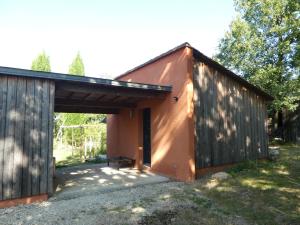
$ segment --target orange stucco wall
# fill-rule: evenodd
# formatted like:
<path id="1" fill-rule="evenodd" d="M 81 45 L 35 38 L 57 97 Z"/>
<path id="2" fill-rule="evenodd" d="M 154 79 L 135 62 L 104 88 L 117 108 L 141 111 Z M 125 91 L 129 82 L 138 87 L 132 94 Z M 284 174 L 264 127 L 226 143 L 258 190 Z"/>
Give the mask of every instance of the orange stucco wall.
<path id="1" fill-rule="evenodd" d="M 123 109 L 119 115 L 109 115 L 107 129 L 108 135 L 107 140 L 108 156 L 126 156 L 135 158 L 137 162 L 136 166 L 140 167 L 142 162 L 142 136 L 141 113 L 143 108 L 151 107 L 151 170 L 158 173 L 172 177 L 179 180 L 190 181 L 195 179 L 195 164 L 194 143 L 193 92 L 192 69 L 192 50 L 189 48 L 183 48 L 157 61 L 147 65 L 120 78 L 120 80 L 163 85 L 172 85 L 172 93 L 162 100 L 149 100 L 140 102 L 137 108 L 132 110 L 128 109 Z M 179 99 L 176 103 L 174 99 L 175 95 Z"/>

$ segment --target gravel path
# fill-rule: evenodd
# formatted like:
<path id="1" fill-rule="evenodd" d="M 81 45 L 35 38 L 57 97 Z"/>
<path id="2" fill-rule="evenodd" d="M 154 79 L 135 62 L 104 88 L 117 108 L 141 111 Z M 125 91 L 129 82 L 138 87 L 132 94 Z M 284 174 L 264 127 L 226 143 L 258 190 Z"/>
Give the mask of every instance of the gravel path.
<path id="1" fill-rule="evenodd" d="M 175 182 L 166 182 L 157 184 L 140 186 L 128 189 L 115 191 L 96 195 L 88 195 L 66 200 L 52 200 L 46 202 L 20 206 L 4 209 L 0 209 L 0 224 L 6 225 L 13 224 L 50 224 L 71 224 L 93 225 L 98 224 L 137 224 L 139 220 L 142 216 L 149 215 L 159 207 L 168 208 L 174 207 L 175 205 L 171 206 L 167 200 L 169 197 L 171 192 L 175 191 L 183 185 L 183 183 Z M 155 199 L 162 200 L 162 202 L 151 202 Z"/>
<path id="2" fill-rule="evenodd" d="M 160 225 L 197 225 L 201 224 L 206 225 L 248 225 L 243 218 L 232 215 L 225 214 L 216 203 L 205 197 L 197 185 L 201 180 L 191 184 L 180 182 L 170 181 L 169 179 L 149 173 L 138 173 L 133 170 L 122 170 L 118 171 L 107 167 L 91 166 L 87 167 L 83 166 L 70 169 L 62 169 L 57 173 L 58 178 L 63 175 L 58 183 L 56 194 L 46 202 L 18 206 L 4 209 L 0 209 L 0 225 L 101 225 L 151 225 L 155 224 Z"/>
<path id="3" fill-rule="evenodd" d="M 122 190 L 141 185 L 160 183 L 169 181 L 167 177 L 160 176 L 150 172 L 141 172 L 137 170 L 129 168 L 123 168 L 119 170 L 115 169 L 111 167 L 107 167 L 106 164 L 97 164 L 95 165 L 84 165 L 68 168 L 64 168 L 57 170 L 55 182 L 57 186 L 55 195 L 51 198 L 57 200 L 77 198 L 77 197 L 89 195 L 93 194 L 93 195 L 105 193 L 113 191 Z"/>

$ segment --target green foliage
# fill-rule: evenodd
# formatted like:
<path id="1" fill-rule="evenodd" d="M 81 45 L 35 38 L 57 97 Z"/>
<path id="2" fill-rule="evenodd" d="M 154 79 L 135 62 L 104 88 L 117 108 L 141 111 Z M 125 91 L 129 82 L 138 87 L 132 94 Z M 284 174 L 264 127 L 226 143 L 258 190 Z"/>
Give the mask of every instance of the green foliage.
<path id="1" fill-rule="evenodd" d="M 49 72 L 51 71 L 50 62 L 49 55 L 48 57 L 44 51 L 38 55 L 36 59 L 33 60 L 31 67 L 32 70 L 40 71 Z"/>
<path id="2" fill-rule="evenodd" d="M 297 106 L 297 101 L 300 100 L 300 80 L 299 76 L 300 66 L 300 45 L 299 41 L 300 35 L 300 2 L 293 0 L 275 0 L 271 1 L 251 0 L 235 0 L 236 9 L 238 13 L 237 17 L 232 23 L 229 30 L 219 44 L 219 52 L 214 58 L 222 64 L 232 70 L 237 72 L 252 83 L 260 87 L 271 95 L 276 98 L 270 107 L 274 110 L 279 110 L 286 108 L 293 111 Z"/>
<path id="3" fill-rule="evenodd" d="M 55 113 L 54 122 L 55 120 L 54 132 L 54 136 L 57 138 L 62 126 L 83 125 L 95 125 L 95 128 L 91 127 L 92 128 L 65 129 L 63 132 L 63 139 L 68 146 L 73 146 L 75 152 L 67 150 L 67 146 L 61 146 L 60 145 L 61 149 L 56 149 L 55 153 L 58 158 L 62 155 L 65 161 L 61 164 L 67 165 L 69 163 L 73 165 L 77 164 L 82 162 L 82 157 L 84 149 L 84 144 L 87 138 L 91 138 L 93 142 L 98 143 L 92 150 L 92 155 L 106 154 L 106 125 L 102 123 L 106 116 L 101 114 L 61 113 Z M 33 70 L 51 72 L 49 56 L 47 56 L 45 52 L 41 52 L 37 57 L 32 63 L 31 69 Z M 81 57 L 79 53 L 78 53 L 69 68 L 69 74 L 84 76 L 84 65 Z M 58 140 L 54 141 L 57 145 Z"/>
<path id="4" fill-rule="evenodd" d="M 63 126 L 76 125 L 81 125 L 86 124 L 89 122 L 90 118 L 88 114 L 84 114 L 78 113 L 77 114 L 71 113 L 59 113 L 56 118 L 57 118 L 56 122 L 57 121 L 56 125 L 57 129 L 55 130 L 58 130 L 58 126 L 65 125 Z M 69 68 L 69 74 L 84 76 L 84 65 L 79 53 L 78 53 Z M 73 132 L 73 136 L 77 137 L 78 140 L 75 140 L 80 143 L 84 142 L 83 141 L 82 138 L 82 134 L 80 130 L 76 129 L 75 134 Z M 72 141 L 70 140 L 72 133 L 71 135 L 71 131 L 67 131 L 68 142 Z"/>
<path id="5" fill-rule="evenodd" d="M 95 128 L 91 127 L 92 128 L 81 127 L 83 128 L 68 128 L 63 130 L 63 139 L 66 144 L 75 147 L 75 154 L 79 154 L 80 157 L 83 156 L 84 147 L 84 143 L 90 139 L 94 142 L 100 144 L 93 148 L 92 155 L 97 155 L 106 153 L 106 125 L 101 122 L 105 119 L 105 115 L 99 114 L 94 114 L 72 113 L 57 113 L 55 116 L 55 135 L 57 138 L 60 131 L 61 126 L 86 125 L 96 125 Z M 71 64 L 69 68 L 69 74 L 77 75 L 82 76 L 85 74 L 83 61 L 79 53 L 78 53 Z"/>
<path id="6" fill-rule="evenodd" d="M 75 113 L 77 114 L 69 113 L 58 113 L 55 118 L 56 128 L 57 126 L 55 135 L 57 138 L 57 134 L 61 126 L 85 125 L 93 125 L 96 127 L 86 128 L 72 128 L 74 129 L 68 128 L 63 130 L 63 138 L 67 144 L 72 145 L 72 139 L 73 141 L 73 145 L 82 149 L 84 148 L 84 143 L 86 138 L 90 138 L 91 137 L 94 142 L 101 142 L 100 146 L 95 150 L 95 154 L 102 153 L 106 153 L 106 124 L 101 123 L 106 116 L 102 114 L 89 114 Z"/>
<path id="7" fill-rule="evenodd" d="M 84 65 L 81 57 L 79 52 L 78 52 L 72 63 L 69 68 L 69 74 L 77 75 L 82 76 L 86 75 L 85 74 Z"/>

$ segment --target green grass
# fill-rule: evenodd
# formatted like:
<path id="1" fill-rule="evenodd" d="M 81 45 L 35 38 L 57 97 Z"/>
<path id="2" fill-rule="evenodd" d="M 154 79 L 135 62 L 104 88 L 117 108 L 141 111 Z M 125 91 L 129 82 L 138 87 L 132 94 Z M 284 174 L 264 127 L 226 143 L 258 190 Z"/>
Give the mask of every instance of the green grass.
<path id="1" fill-rule="evenodd" d="M 85 162 L 79 155 L 71 155 L 67 156 L 65 159 L 57 161 L 56 162 L 56 167 L 58 168 L 65 167 L 74 166 L 82 164 L 86 163 Z"/>
<path id="2" fill-rule="evenodd" d="M 56 164 L 56 168 L 68 167 L 80 165 L 85 164 L 92 164 L 105 163 L 106 161 L 107 160 L 97 159 L 86 161 L 83 159 L 78 155 L 70 155 L 63 160 L 57 161 Z"/>
<path id="3" fill-rule="evenodd" d="M 86 162 L 83 157 L 82 157 L 78 154 L 73 154 L 73 156 L 71 151 L 63 150 L 54 150 L 54 156 L 56 159 L 56 168 L 60 168 L 65 167 L 75 166 L 83 164 L 98 163 L 104 163 L 107 161 L 103 160 L 97 159 Z"/>
<path id="4" fill-rule="evenodd" d="M 233 215 L 238 215 L 253 223 L 263 225 L 270 224 L 300 224 L 300 146 L 292 145 L 282 145 L 281 147 L 279 160 L 272 162 L 268 161 L 264 162 L 247 162 L 239 164 L 228 171 L 232 176 L 232 178 L 218 183 L 213 187 L 209 188 L 206 182 L 198 183 L 198 188 L 223 211 Z"/>

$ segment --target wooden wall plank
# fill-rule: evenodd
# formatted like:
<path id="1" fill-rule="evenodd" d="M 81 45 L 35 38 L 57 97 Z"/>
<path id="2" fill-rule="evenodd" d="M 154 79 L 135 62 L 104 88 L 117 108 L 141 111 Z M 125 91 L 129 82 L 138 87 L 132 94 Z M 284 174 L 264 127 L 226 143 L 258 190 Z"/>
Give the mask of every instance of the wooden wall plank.
<path id="1" fill-rule="evenodd" d="M 257 124 L 259 132 L 258 137 L 264 137 L 264 128 L 263 111 L 263 103 L 262 99 L 258 96 L 258 103 L 259 103 L 257 112 L 258 120 L 258 124 Z M 265 149 L 264 145 L 265 139 L 263 138 L 258 138 L 258 147 L 259 151 L 258 152 L 259 158 L 263 158 L 264 156 L 264 149 Z"/>
<path id="2" fill-rule="evenodd" d="M 239 136 L 240 146 L 240 161 L 245 160 L 246 158 L 246 144 L 245 146 L 246 140 L 246 132 L 245 128 L 246 124 L 246 117 L 245 113 L 246 109 L 244 102 L 245 94 L 245 92 L 242 87 L 241 89 L 240 87 L 239 92 L 240 99 L 239 101 L 240 115 L 239 113 L 240 119 L 240 132 Z"/>
<path id="3" fill-rule="evenodd" d="M 235 158 L 234 162 L 236 162 L 240 161 L 241 153 L 241 145 L 240 138 L 241 140 L 240 125 L 241 121 L 240 120 L 240 113 L 239 100 L 240 96 L 239 91 L 236 84 L 234 82 L 234 94 L 235 110 L 236 126 L 235 137 L 234 137 L 237 143 L 236 144 L 235 154 Z"/>
<path id="4" fill-rule="evenodd" d="M 214 121 L 213 120 L 213 112 L 212 114 L 213 106 L 212 101 L 211 101 L 213 97 L 213 76 L 211 72 L 208 67 L 204 67 L 204 69 L 203 78 L 206 84 L 206 93 L 204 93 L 204 97 L 205 101 L 204 100 L 205 114 L 206 112 L 205 117 L 206 119 L 204 123 L 205 125 L 206 133 L 206 137 L 207 143 L 205 148 L 206 160 L 205 162 L 207 166 L 212 166 L 213 164 L 213 151 L 211 150 L 212 146 L 213 148 L 212 141 L 214 137 L 213 126 Z"/>
<path id="5" fill-rule="evenodd" d="M 264 123 L 262 128 L 263 130 L 263 134 L 265 138 L 262 140 L 264 140 L 263 144 L 264 142 L 264 152 L 263 150 L 264 154 L 264 157 L 267 157 L 268 155 L 268 145 L 269 141 L 268 128 L 268 119 L 267 106 L 266 102 L 263 102 L 262 107 L 262 122 Z"/>
<path id="6" fill-rule="evenodd" d="M 48 165 L 49 144 L 49 92 L 49 82 L 47 81 L 43 81 L 42 86 L 42 91 L 43 89 L 42 96 L 42 101 L 41 122 L 42 120 L 41 129 L 41 146 L 40 165 L 40 194 L 47 193 Z"/>
<path id="7" fill-rule="evenodd" d="M 254 104 L 254 115 L 253 122 L 255 123 L 254 130 L 254 155 L 255 159 L 260 158 L 260 146 L 261 138 L 260 138 L 262 134 L 260 132 L 260 118 L 259 111 L 260 99 L 259 99 L 257 94 L 255 92 L 254 94 L 254 100 L 253 98 Z"/>
<path id="8" fill-rule="evenodd" d="M 249 134 L 250 138 L 249 155 L 249 159 L 253 160 L 254 158 L 255 160 L 255 152 L 254 154 L 255 148 L 255 129 L 256 125 L 254 116 L 255 112 L 254 105 L 253 93 L 249 91 L 248 90 L 249 98 L 249 103 L 250 101 L 249 108 L 249 129 L 250 133 Z"/>
<path id="9" fill-rule="evenodd" d="M 21 192 L 22 184 L 22 161 L 23 155 L 24 133 L 24 129 L 25 117 L 24 119 L 25 112 L 25 108 L 26 86 L 26 80 L 23 78 L 18 78 L 17 80 L 16 105 L 15 129 L 14 148 L 14 156 L 13 179 L 13 187 L 12 198 L 20 198 L 22 194 Z"/>
<path id="10" fill-rule="evenodd" d="M 263 123 L 261 119 L 261 100 L 257 94 L 256 96 L 256 103 L 257 101 L 256 108 L 256 119 L 257 117 L 256 124 L 256 131 L 257 129 L 256 136 L 256 154 L 257 158 L 262 158 L 262 138 L 259 138 L 263 136 L 264 136 L 262 132 L 261 128 L 263 124 Z"/>
<path id="11" fill-rule="evenodd" d="M 231 150 L 231 146 L 228 146 L 229 142 L 228 143 L 229 139 L 229 113 L 228 100 L 229 84 L 228 79 L 225 78 L 227 77 L 221 76 L 225 79 L 223 79 L 224 85 L 224 111 L 225 115 L 224 128 L 224 143 L 223 148 L 224 148 L 222 152 L 223 156 L 223 161 L 224 163 L 228 163 L 230 162 Z"/>
<path id="12" fill-rule="evenodd" d="M 5 161 L 4 159 L 3 180 L 3 199 L 10 199 L 12 194 L 13 169 L 14 161 L 14 143 L 15 121 L 15 116 L 16 94 L 16 90 L 17 78 L 13 77 L 15 78 L 9 78 L 8 81 L 7 102 L 6 118 L 5 141 L 4 149 L 4 153 Z"/>
<path id="13" fill-rule="evenodd" d="M 194 110 L 196 115 L 201 115 L 200 108 L 200 104 L 202 103 L 200 100 L 200 96 L 201 96 L 199 92 L 200 90 L 200 78 L 199 80 L 200 67 L 196 62 L 193 66 L 193 79 L 194 87 L 195 87 L 193 91 L 194 91 L 193 96 L 194 106 Z M 195 128 L 194 132 L 194 136 L 195 142 L 194 141 L 195 149 L 195 164 L 198 165 L 202 165 L 201 159 L 202 159 L 200 152 L 200 145 L 201 141 L 199 137 L 200 137 L 200 129 L 201 125 L 200 120 L 200 116 L 194 116 Z"/>
<path id="14" fill-rule="evenodd" d="M 264 134 L 265 139 L 264 137 L 265 143 L 265 156 L 266 158 L 269 154 L 268 149 L 269 145 L 268 147 L 269 140 L 268 131 L 268 121 L 267 106 L 266 104 L 263 105 L 264 111 L 263 109 L 264 119 L 264 132 L 265 136 Z"/>
<path id="15" fill-rule="evenodd" d="M 43 194 L 53 192 L 52 161 L 53 151 L 52 153 L 53 141 L 53 121 L 54 99 L 55 84 L 51 81 L 28 78 L 0 76 L 0 200 L 3 200 Z"/>
<path id="16" fill-rule="evenodd" d="M 249 159 L 261 158 L 260 154 L 265 155 L 264 152 L 267 152 L 267 146 L 265 125 L 262 118 L 266 116 L 266 112 L 265 103 L 262 98 L 257 96 L 257 94 L 244 87 L 239 83 L 233 80 L 201 62 L 197 62 L 194 66 L 199 68 L 194 70 L 194 92 L 197 96 L 193 99 L 200 102 L 195 102 L 195 141 L 196 168 L 202 168 L 237 162 Z M 199 72 L 196 75 L 195 71 Z"/>
<path id="17" fill-rule="evenodd" d="M 245 92 L 245 103 L 244 101 L 246 112 L 245 110 L 246 119 L 245 124 L 245 128 L 246 134 L 245 132 L 246 140 L 245 138 L 246 143 L 245 150 L 246 148 L 245 154 L 246 152 L 246 159 L 249 160 L 251 156 L 251 131 L 250 114 L 251 107 L 250 104 L 250 100 L 249 91 L 248 88 Z"/>
<path id="18" fill-rule="evenodd" d="M 252 122 L 251 120 L 252 128 L 252 144 L 253 142 L 252 149 L 252 155 L 253 159 L 257 159 L 258 157 L 258 145 L 259 139 L 257 136 L 259 135 L 259 131 L 257 129 L 258 125 L 258 121 L 259 119 L 257 116 L 257 106 L 259 103 L 256 98 L 256 94 L 254 93 L 252 93 Z"/>
<path id="19" fill-rule="evenodd" d="M 237 143 L 235 139 L 235 131 L 236 121 L 237 119 L 235 113 L 234 93 L 234 82 L 230 80 L 228 80 L 228 91 L 229 89 L 228 98 L 228 103 L 229 121 L 229 125 L 228 123 L 229 129 L 229 138 L 228 143 L 230 154 L 229 163 L 234 162 L 235 162 Z"/>
<path id="20" fill-rule="evenodd" d="M 53 134 L 54 108 L 55 87 L 55 86 L 54 82 L 50 81 L 52 82 L 49 82 L 49 115 L 48 124 L 49 130 L 49 141 L 48 160 L 48 174 L 47 172 L 48 178 L 48 182 L 47 187 L 49 196 L 51 196 L 53 193 Z"/>
<path id="21" fill-rule="evenodd" d="M 218 104 L 218 90 L 217 92 L 218 86 L 218 79 L 219 77 L 216 71 L 211 71 L 211 72 L 213 76 L 213 86 L 212 90 L 213 94 L 211 102 L 212 102 L 212 106 L 213 114 L 212 118 L 213 120 L 213 131 L 212 148 L 212 157 L 211 155 L 212 161 L 212 165 L 217 165 L 219 161 L 218 155 L 219 151 L 219 147 L 218 143 L 219 142 L 214 140 L 218 140 L 219 128 L 220 125 L 218 121 L 219 121 L 219 114 L 218 110 L 219 108 L 217 102 Z"/>
<path id="22" fill-rule="evenodd" d="M 219 137 L 218 141 L 219 145 L 218 158 L 219 156 L 218 164 L 220 164 L 223 162 L 224 158 L 223 154 L 224 150 L 225 140 L 225 128 L 224 130 L 225 124 L 225 115 L 226 117 L 225 110 L 225 92 L 224 81 L 223 76 L 222 76 L 218 73 L 220 85 L 220 89 L 218 94 L 220 95 L 220 99 L 218 99 L 219 105 L 220 105 L 219 116 Z"/>
<path id="23" fill-rule="evenodd" d="M 209 77 L 207 76 L 207 72 L 208 72 L 206 67 L 202 67 L 200 71 L 200 78 L 202 81 L 201 89 L 201 93 L 203 96 L 203 102 L 202 107 L 204 112 L 203 117 L 203 132 L 202 129 L 199 131 L 203 133 L 203 137 L 201 137 L 204 141 L 203 145 L 202 150 L 204 157 L 204 166 L 207 167 L 211 166 L 211 158 L 210 149 L 208 146 L 211 144 L 209 140 L 209 118 L 209 112 L 210 108 L 207 96 L 209 95 L 210 87 Z"/>
<path id="24" fill-rule="evenodd" d="M 234 132 L 232 136 L 232 137 L 234 141 L 230 144 L 233 145 L 234 149 L 233 154 L 234 155 L 233 162 L 238 162 L 240 157 L 240 151 L 239 153 L 240 145 L 238 133 L 238 128 L 240 121 L 240 119 L 238 109 L 238 96 L 237 87 L 235 83 L 233 82 L 232 81 L 233 87 L 232 99 L 233 103 L 233 119 L 234 117 L 233 132 Z"/>
<path id="25" fill-rule="evenodd" d="M 41 147 L 40 143 L 41 129 L 41 99 L 42 87 L 41 80 L 35 80 L 35 84 L 34 89 L 35 93 L 34 94 L 34 106 L 35 104 L 34 111 L 34 117 L 33 140 L 34 144 L 32 158 L 32 165 L 33 169 L 32 178 L 32 187 L 31 191 L 32 195 L 36 195 L 39 194 L 40 182 L 40 155 Z"/>
<path id="26" fill-rule="evenodd" d="M 199 82 L 198 80 L 199 84 L 199 107 L 200 113 L 199 117 L 200 127 L 198 130 L 199 140 L 200 140 L 199 145 L 199 149 L 201 156 L 199 160 L 201 166 L 205 167 L 207 165 L 205 164 L 206 158 L 205 151 L 206 147 L 205 146 L 207 142 L 206 140 L 206 136 L 205 123 L 204 119 L 205 115 L 206 114 L 204 105 L 205 105 L 204 99 L 204 95 L 201 93 L 204 91 L 205 87 L 203 77 L 203 67 L 199 66 Z"/>
<path id="27" fill-rule="evenodd" d="M 31 189 L 32 165 L 32 156 L 33 142 L 32 137 L 33 133 L 33 121 L 34 99 L 34 80 L 32 79 L 27 79 L 26 82 L 26 95 L 25 110 L 24 139 L 23 160 L 22 164 L 23 166 L 22 187 L 22 197 L 32 196 L 31 195 Z"/>
<path id="28" fill-rule="evenodd" d="M 221 163 L 222 161 L 223 141 L 223 122 L 224 124 L 223 115 L 223 106 L 222 102 L 223 98 L 223 86 L 222 77 L 218 75 L 220 74 L 217 72 L 216 71 L 216 76 L 217 86 L 216 90 L 217 92 L 216 96 L 217 98 L 216 102 L 217 106 L 217 115 L 216 119 L 218 119 L 215 121 L 216 125 L 215 130 L 216 128 L 216 143 L 214 143 L 218 146 L 214 146 L 215 150 L 215 165 L 217 165 Z"/>
<path id="29" fill-rule="evenodd" d="M 3 198 L 3 194 L 2 187 L 3 181 L 4 161 L 5 160 L 4 156 L 5 136 L 6 113 L 6 109 L 7 89 L 7 77 L 5 76 L 1 76 L 0 79 L 0 200 L 4 199 Z"/>

